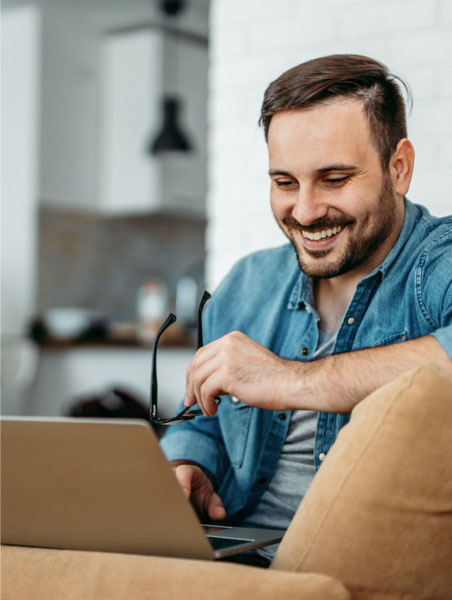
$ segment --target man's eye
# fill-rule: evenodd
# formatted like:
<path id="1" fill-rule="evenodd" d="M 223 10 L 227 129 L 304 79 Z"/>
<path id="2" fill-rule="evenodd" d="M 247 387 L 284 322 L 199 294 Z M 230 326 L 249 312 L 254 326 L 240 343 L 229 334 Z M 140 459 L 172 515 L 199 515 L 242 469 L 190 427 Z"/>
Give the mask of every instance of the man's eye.
<path id="1" fill-rule="evenodd" d="M 343 176 L 345 177 L 335 178 L 329 178 L 324 180 L 325 182 L 326 183 L 333 186 L 338 186 L 346 182 L 349 178 L 349 176 Z"/>
<path id="2" fill-rule="evenodd" d="M 291 180 L 275 180 L 275 182 L 278 187 L 285 188 L 292 186 L 295 183 Z"/>

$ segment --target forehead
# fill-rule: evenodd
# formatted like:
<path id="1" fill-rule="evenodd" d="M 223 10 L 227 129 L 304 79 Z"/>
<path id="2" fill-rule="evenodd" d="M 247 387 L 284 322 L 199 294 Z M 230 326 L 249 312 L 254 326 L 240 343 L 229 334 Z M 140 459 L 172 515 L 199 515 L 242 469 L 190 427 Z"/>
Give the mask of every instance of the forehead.
<path id="1" fill-rule="evenodd" d="M 361 102 L 357 100 L 335 100 L 322 105 L 317 105 L 308 109 L 282 111 L 272 117 L 268 134 L 268 147 L 271 167 L 282 161 L 284 165 L 278 164 L 279 167 L 291 168 L 318 169 L 323 163 L 332 164 L 342 163 L 362 166 L 366 163 L 378 161 L 378 154 L 371 140 L 369 126 Z"/>

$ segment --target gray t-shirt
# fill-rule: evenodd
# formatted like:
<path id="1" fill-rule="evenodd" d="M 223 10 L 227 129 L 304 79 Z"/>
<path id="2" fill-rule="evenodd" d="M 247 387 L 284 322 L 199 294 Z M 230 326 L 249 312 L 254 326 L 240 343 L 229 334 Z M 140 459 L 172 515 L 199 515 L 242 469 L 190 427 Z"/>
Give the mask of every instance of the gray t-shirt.
<path id="1" fill-rule="evenodd" d="M 267 490 L 263 494 L 254 512 L 245 519 L 242 524 L 282 529 L 286 529 L 290 523 L 315 474 L 313 454 L 317 419 L 317 412 L 308 410 L 296 410 L 292 412 L 287 434 L 276 470 Z M 330 355 L 333 349 L 336 335 L 319 329 L 319 339 L 316 351 L 312 358 L 322 358 Z M 272 560 L 279 544 L 274 544 L 257 550 L 260 555 Z"/>

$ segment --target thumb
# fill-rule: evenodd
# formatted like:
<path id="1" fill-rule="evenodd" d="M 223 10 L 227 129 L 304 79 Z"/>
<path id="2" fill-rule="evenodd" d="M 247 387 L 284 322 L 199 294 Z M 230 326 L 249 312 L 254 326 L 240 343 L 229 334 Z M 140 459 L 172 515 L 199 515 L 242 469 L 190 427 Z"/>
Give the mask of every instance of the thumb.
<path id="1" fill-rule="evenodd" d="M 186 496 L 190 498 L 192 487 L 193 469 L 188 465 L 179 465 L 175 470 L 176 477 Z"/>
<path id="2" fill-rule="evenodd" d="M 223 504 L 220 498 L 216 493 L 212 493 L 211 497 L 210 497 L 207 509 L 207 513 L 209 517 L 213 520 L 222 520 L 226 518 L 226 512 Z"/>

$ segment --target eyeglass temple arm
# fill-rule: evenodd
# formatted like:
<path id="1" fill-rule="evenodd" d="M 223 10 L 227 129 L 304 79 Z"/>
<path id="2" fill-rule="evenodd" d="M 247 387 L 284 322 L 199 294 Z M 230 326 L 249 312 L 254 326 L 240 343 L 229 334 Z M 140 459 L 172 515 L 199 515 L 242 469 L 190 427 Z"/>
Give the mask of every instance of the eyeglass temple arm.
<path id="1" fill-rule="evenodd" d="M 211 298 L 211 294 L 205 290 L 200 302 L 198 309 L 198 314 L 197 349 L 201 348 L 203 345 L 202 318 L 203 308 L 207 301 Z M 190 411 L 190 416 L 196 416 L 202 414 L 201 410 L 194 409 L 190 410 L 190 407 L 184 407 L 174 418 L 168 421 L 181 419 L 185 415 Z M 155 418 L 154 415 L 154 410 L 153 413 L 153 418 Z"/>
<path id="2" fill-rule="evenodd" d="M 203 341 L 202 320 L 202 316 L 203 308 L 207 301 L 211 298 L 211 294 L 205 290 L 203 295 L 198 308 L 198 332 L 197 349 L 201 348 L 203 345 Z"/>
<path id="3" fill-rule="evenodd" d="M 157 374 L 156 363 L 157 346 L 160 337 L 167 327 L 176 321 L 176 316 L 172 313 L 171 313 L 158 331 L 155 337 L 153 348 L 152 363 L 151 397 L 151 419 L 157 419 L 157 395 L 158 389 L 156 372 Z M 203 307 L 211 297 L 210 293 L 205 290 L 198 308 L 198 342 L 197 349 L 201 348 L 203 345 L 202 318 Z M 189 410 L 189 407 L 185 407 L 177 416 L 179 418 Z M 195 410 L 193 414 L 202 412 Z"/>
<path id="4" fill-rule="evenodd" d="M 203 308 L 207 301 L 211 298 L 211 294 L 207 291 L 205 291 L 200 302 L 198 310 L 198 344 L 197 348 L 200 349 L 203 345 L 202 317 Z M 218 396 L 214 397 L 218 406 L 222 399 Z M 190 407 L 186 407 L 178 416 L 178 417 L 182 416 L 188 409 Z M 191 412 L 194 414 L 199 413 L 197 414 L 202 414 L 202 411 L 195 410 Z"/>
<path id="5" fill-rule="evenodd" d="M 170 325 L 176 321 L 176 316 L 172 313 L 170 313 L 166 320 L 160 328 L 156 334 L 153 347 L 152 364 L 151 394 L 151 418 L 157 418 L 157 394 L 158 390 L 157 381 L 157 374 L 156 364 L 157 348 L 158 342 L 162 334 Z"/>

